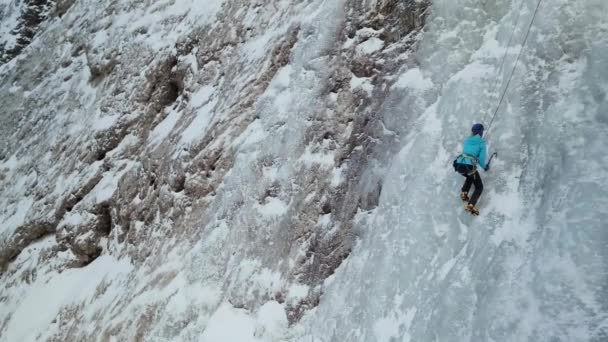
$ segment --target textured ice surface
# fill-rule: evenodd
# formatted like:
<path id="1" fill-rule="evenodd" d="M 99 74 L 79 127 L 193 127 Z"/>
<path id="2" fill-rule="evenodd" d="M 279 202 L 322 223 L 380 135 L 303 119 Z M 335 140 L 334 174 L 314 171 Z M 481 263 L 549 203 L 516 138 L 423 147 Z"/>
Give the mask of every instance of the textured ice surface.
<path id="1" fill-rule="evenodd" d="M 488 123 L 499 92 L 492 92 L 496 76 L 504 87 L 537 1 L 524 1 L 512 46 L 505 46 L 519 11 L 520 1 L 491 2 L 435 0 L 416 59 L 421 62 L 418 69 L 405 68 L 393 90 L 404 104 L 418 104 L 384 112 L 389 129 L 399 129 L 401 150 L 392 159 L 384 180 L 379 206 L 364 226 L 359 244 L 328 286 L 317 310 L 306 318 L 306 341 L 602 341 L 608 339 L 608 247 L 608 181 L 608 155 L 603 147 L 608 136 L 608 41 L 606 37 L 608 5 L 603 2 L 547 1 L 543 2 L 503 105 L 489 133 L 490 149 L 500 152 L 490 172 L 482 174 L 486 187 L 480 205 L 482 215 L 474 219 L 464 214 L 457 194 L 463 178 L 452 172 L 450 164 L 471 124 L 481 120 Z M 433 95 L 420 100 L 418 90 L 432 89 Z M 499 69 L 504 50 L 509 51 L 504 70 Z"/>
<path id="2" fill-rule="evenodd" d="M 0 247 L 19 245 L 19 253 L 11 253 L 0 276 L 0 341 L 382 341 L 608 341 L 608 155 L 605 151 L 608 134 L 608 3 L 602 0 L 544 0 L 503 104 L 488 134 L 490 150 L 500 152 L 490 172 L 482 174 L 486 187 L 480 203 L 481 217 L 465 215 L 458 194 L 462 178 L 451 170 L 451 161 L 473 122 L 488 123 L 518 53 L 536 2 L 532 0 L 433 0 L 423 32 L 397 32 L 414 18 L 397 11 L 425 1 L 120 1 L 75 1 L 61 18 L 52 16 L 22 55 L 0 67 Z M 0 44 L 14 38 L 7 33 L 16 20 L 15 2 L 0 0 Z"/>

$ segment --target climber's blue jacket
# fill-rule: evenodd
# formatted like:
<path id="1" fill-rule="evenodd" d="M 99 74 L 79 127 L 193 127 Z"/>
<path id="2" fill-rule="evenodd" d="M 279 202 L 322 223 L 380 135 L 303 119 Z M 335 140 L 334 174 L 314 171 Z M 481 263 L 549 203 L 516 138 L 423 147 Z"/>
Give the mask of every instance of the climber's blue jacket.
<path id="1" fill-rule="evenodd" d="M 482 168 L 486 169 L 486 142 L 481 136 L 477 135 L 473 135 L 466 138 L 464 142 L 463 153 L 457 159 L 457 163 L 463 164 L 474 165 L 478 164 Z"/>

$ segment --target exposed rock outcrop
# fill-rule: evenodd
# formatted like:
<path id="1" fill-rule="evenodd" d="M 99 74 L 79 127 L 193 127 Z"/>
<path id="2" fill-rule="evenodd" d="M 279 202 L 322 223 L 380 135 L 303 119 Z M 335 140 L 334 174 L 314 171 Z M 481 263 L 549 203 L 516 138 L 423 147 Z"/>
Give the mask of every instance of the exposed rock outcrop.
<path id="1" fill-rule="evenodd" d="M 271 300 L 284 306 L 289 324 L 295 323 L 320 302 L 324 283 L 349 256 L 357 237 L 355 222 L 377 206 L 382 189 L 379 177 L 364 172 L 383 155 L 383 149 L 394 137 L 385 131 L 380 113 L 393 76 L 408 59 L 423 27 L 430 3 L 426 1 L 380 1 L 370 8 L 366 1 L 347 1 L 342 8 L 327 7 L 346 16 L 326 27 L 317 25 L 326 13 L 313 10 L 316 5 L 227 1 L 215 12 L 171 14 L 147 26 L 137 21 L 142 12 L 152 18 L 170 4 L 102 2 L 90 9 L 74 1 L 42 2 L 28 22 L 27 38 L 31 40 L 52 5 L 58 20 L 43 33 L 50 41 L 34 45 L 4 76 L 10 87 L 0 98 L 7 113 L 21 113 L 21 117 L 2 115 L 0 132 L 10 138 L 0 148 L 7 168 L 0 179 L 0 189 L 5 195 L 3 218 L 12 217 L 23 208 L 22 223 L 6 235 L 0 257 L 0 266 L 11 271 L 0 276 L 6 282 L 21 272 L 10 264 L 46 236 L 47 257 L 61 260 L 62 267 L 86 268 L 103 255 L 127 261 L 140 272 L 140 279 L 133 274 L 124 277 L 125 300 L 116 306 L 127 311 L 144 289 L 162 289 L 178 278 L 201 284 L 221 284 L 215 299 L 230 303 L 233 307 L 254 311 Z M 135 340 L 147 338 L 153 323 L 161 320 L 169 298 L 162 298 L 120 324 L 107 323 L 115 308 L 99 309 L 95 324 L 105 336 L 126 335 L 136 326 Z M 37 165 L 31 194 L 12 187 L 32 165 Z M 82 305 L 64 306 L 57 320 L 82 323 Z M 54 339 L 88 340 L 82 331 L 67 329 L 55 332 Z M 183 252 L 183 269 L 162 270 Z M 263 285 L 259 274 L 272 274 L 272 283 Z M 189 310 L 185 325 L 196 318 Z M 9 59 L 20 52 L 4 52 Z M 102 289 L 118 286 L 103 282 Z M 40 222 L 39 216 L 52 218 Z"/>

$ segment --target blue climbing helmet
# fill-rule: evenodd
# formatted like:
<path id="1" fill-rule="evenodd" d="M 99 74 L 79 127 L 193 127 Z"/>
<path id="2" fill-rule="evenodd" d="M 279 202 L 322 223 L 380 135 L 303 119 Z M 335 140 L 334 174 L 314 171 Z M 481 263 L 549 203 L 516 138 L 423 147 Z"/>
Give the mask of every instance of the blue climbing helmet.
<path id="1" fill-rule="evenodd" d="M 484 127 L 481 123 L 477 123 L 472 126 L 471 130 L 474 135 L 478 135 L 483 136 L 484 128 Z"/>

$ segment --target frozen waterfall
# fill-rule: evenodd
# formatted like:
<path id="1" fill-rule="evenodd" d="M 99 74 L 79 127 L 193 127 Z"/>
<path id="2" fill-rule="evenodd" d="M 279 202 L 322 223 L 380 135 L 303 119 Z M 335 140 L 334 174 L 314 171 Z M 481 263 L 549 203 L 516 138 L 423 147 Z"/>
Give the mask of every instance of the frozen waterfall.
<path id="1" fill-rule="evenodd" d="M 405 67 L 391 94 L 401 103 L 382 113 L 387 126 L 399 129 L 399 152 L 388 161 L 379 207 L 361 222 L 363 234 L 351 256 L 328 282 L 320 306 L 306 318 L 306 341 L 608 341 L 608 155 L 605 148 L 608 136 L 608 3 L 600 1 L 543 1 L 504 102 L 489 136 L 490 149 L 501 153 L 490 172 L 481 174 L 485 184 L 480 217 L 472 218 L 463 212 L 457 193 L 463 179 L 451 170 L 450 161 L 459 153 L 460 143 L 472 123 L 488 119 L 499 95 L 492 92 L 496 77 L 505 85 L 537 1 L 525 0 L 520 14 L 520 1 L 471 1 L 435 0 L 417 56 L 418 68 Z M 508 52 L 504 70 L 499 69 L 506 48 Z M 504 46 L 514 28 L 513 46 Z"/>

